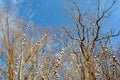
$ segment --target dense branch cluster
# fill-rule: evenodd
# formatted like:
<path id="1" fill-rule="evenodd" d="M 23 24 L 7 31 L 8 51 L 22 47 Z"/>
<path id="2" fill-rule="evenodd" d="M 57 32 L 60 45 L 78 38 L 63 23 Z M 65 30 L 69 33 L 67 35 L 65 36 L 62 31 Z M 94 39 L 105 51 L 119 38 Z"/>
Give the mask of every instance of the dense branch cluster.
<path id="1" fill-rule="evenodd" d="M 4 16 L 0 15 L 0 31 L 1 35 L 0 40 L 0 61 L 2 61 L 0 65 L 0 80 L 119 80 L 120 78 L 120 58 L 119 60 L 120 54 L 120 50 L 119 46 L 117 51 L 115 48 L 117 49 L 117 47 L 114 48 L 111 43 L 112 43 L 111 38 L 115 38 L 115 37 L 120 35 L 120 31 L 116 34 L 113 33 L 113 31 L 106 33 L 106 31 L 101 31 L 104 29 L 104 25 L 102 25 L 102 23 L 106 17 L 106 16 L 113 7 L 117 1 L 116 0 L 112 1 L 110 5 L 105 9 L 101 9 L 101 0 L 97 0 L 97 5 L 95 9 L 96 14 L 94 15 L 88 15 L 88 13 L 82 13 L 80 8 L 78 4 L 74 1 L 72 0 L 72 6 L 73 4 L 75 10 L 73 10 L 71 14 L 70 12 L 69 14 L 72 19 L 74 23 L 74 29 L 70 28 L 69 30 L 65 25 L 63 28 L 64 34 L 60 33 L 55 34 L 58 35 L 63 35 L 60 37 L 56 37 L 56 40 L 52 35 L 56 33 L 53 33 L 48 30 L 47 30 L 43 33 L 38 33 L 40 34 L 38 40 L 35 34 L 37 30 L 29 30 L 31 29 L 29 28 L 34 29 L 36 25 L 34 24 L 29 24 L 22 20 L 16 17 L 15 18 L 14 22 L 16 25 L 17 29 L 14 29 L 10 23 L 9 17 Z M 56 45 L 61 44 L 60 47 Z M 53 46 L 57 46 L 58 47 L 53 47 Z"/>

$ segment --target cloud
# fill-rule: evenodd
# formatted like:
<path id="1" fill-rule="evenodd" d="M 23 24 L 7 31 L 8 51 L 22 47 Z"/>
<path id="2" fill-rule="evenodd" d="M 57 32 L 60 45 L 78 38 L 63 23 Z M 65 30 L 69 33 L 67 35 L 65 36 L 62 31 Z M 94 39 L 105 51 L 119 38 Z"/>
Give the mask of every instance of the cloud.
<path id="1" fill-rule="evenodd" d="M 16 4 L 18 3 L 17 0 L 12 0 L 13 3 Z"/>
<path id="2" fill-rule="evenodd" d="M 4 9 L 3 8 L 5 4 L 3 0 L 0 0 L 0 11 Z"/>
<path id="3" fill-rule="evenodd" d="M 11 0 L 13 4 L 16 4 L 17 5 L 25 1 L 23 0 Z"/>

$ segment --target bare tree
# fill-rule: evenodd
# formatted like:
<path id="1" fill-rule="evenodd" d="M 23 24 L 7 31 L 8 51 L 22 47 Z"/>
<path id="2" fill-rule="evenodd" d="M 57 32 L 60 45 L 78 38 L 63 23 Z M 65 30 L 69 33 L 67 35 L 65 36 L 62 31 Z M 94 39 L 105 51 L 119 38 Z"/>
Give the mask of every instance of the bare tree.
<path id="1" fill-rule="evenodd" d="M 8 12 L 1 12 L 0 15 L 0 61 L 2 61 L 0 65 L 0 79 L 11 80 L 105 80 L 119 80 L 120 78 L 120 61 L 117 56 L 119 55 L 119 47 L 117 52 L 115 52 L 115 50 L 113 46 L 112 47 L 112 42 L 111 38 L 115 38 L 115 37 L 120 35 L 120 31 L 119 30 L 116 34 L 113 30 L 107 29 L 109 30 L 104 30 L 106 25 L 105 23 L 106 19 L 109 19 L 110 14 L 112 11 L 113 7 L 117 1 L 115 0 L 110 2 L 110 4 L 103 9 L 102 6 L 104 5 L 102 1 L 100 0 L 91 0 L 91 4 L 95 3 L 97 5 L 90 5 L 94 10 L 87 10 L 85 6 L 81 7 L 76 2 L 71 0 L 72 5 L 67 6 L 68 7 L 67 11 L 69 15 L 72 19 L 74 23 L 74 25 L 68 29 L 68 27 L 64 26 L 63 28 L 64 32 L 62 32 L 63 34 L 57 32 L 57 34 L 52 34 L 55 32 L 48 30 L 50 29 L 43 31 L 42 30 L 40 26 L 33 23 L 28 23 L 24 20 Z M 55 35 L 59 35 L 59 33 L 62 38 L 62 40 L 57 36 Z M 56 45 L 60 44 L 60 46 Z M 40 29 L 37 28 L 40 27 Z"/>
<path id="2" fill-rule="evenodd" d="M 114 60 L 111 61 L 111 59 L 115 58 L 114 53 L 112 48 L 110 48 L 111 44 L 110 46 L 111 38 L 114 37 L 118 36 L 120 35 L 120 31 L 117 32 L 119 33 L 114 33 L 114 31 L 110 30 L 102 30 L 105 29 L 105 22 L 104 22 L 106 18 L 109 19 L 109 16 L 110 12 L 117 1 L 118 0 L 111 1 L 110 5 L 109 5 L 103 9 L 102 6 L 105 5 L 101 3 L 104 3 L 100 0 L 97 0 L 96 2 L 96 6 L 93 6 L 94 10 L 94 14 L 90 14 L 90 11 L 85 11 L 81 10 L 81 7 L 74 1 L 72 0 L 68 2 L 70 2 L 73 4 L 72 9 L 70 6 L 70 9 L 66 9 L 67 12 L 72 19 L 74 23 L 75 24 L 73 29 L 71 30 L 69 29 L 68 31 L 68 27 L 63 27 L 63 28 L 66 33 L 66 41 L 64 41 L 62 42 L 67 49 L 70 50 L 67 55 L 69 59 L 69 60 L 73 61 L 72 65 L 74 68 L 77 72 L 71 71 L 71 73 L 78 73 L 78 78 L 76 79 L 87 80 L 109 79 L 114 79 L 118 80 L 119 78 L 118 73 L 119 75 L 119 64 L 116 64 L 117 62 L 115 63 L 114 64 Z M 114 72 L 117 74 L 115 74 L 110 71 L 113 63 L 117 70 Z M 91 4 L 95 1 L 91 1 L 91 3 L 89 4 Z"/>
<path id="3" fill-rule="evenodd" d="M 36 80 L 44 78 L 48 79 L 48 77 L 52 76 L 52 73 L 48 73 L 53 71 L 52 67 L 54 62 L 55 62 L 55 56 L 50 56 L 47 54 L 49 50 L 50 51 L 48 45 L 51 45 L 51 41 L 54 44 L 55 39 L 53 39 L 52 34 L 49 30 L 44 31 L 44 33 L 39 33 L 40 29 L 36 29 L 34 28 L 39 26 L 38 25 L 32 24 L 30 24 L 19 18 L 8 13 L 4 14 L 1 13 L 0 18 L 1 16 L 0 25 L 0 34 L 1 32 L 0 38 L 1 36 L 0 41 L 1 48 L 0 51 L 0 55 L 3 59 L 1 63 L 5 63 L 0 66 L 0 71 L 2 79 L 11 80 L 32 80 Z M 55 52 L 57 51 L 52 51 Z M 52 53 L 48 53 L 50 54 Z M 37 37 L 38 36 L 40 37 Z"/>

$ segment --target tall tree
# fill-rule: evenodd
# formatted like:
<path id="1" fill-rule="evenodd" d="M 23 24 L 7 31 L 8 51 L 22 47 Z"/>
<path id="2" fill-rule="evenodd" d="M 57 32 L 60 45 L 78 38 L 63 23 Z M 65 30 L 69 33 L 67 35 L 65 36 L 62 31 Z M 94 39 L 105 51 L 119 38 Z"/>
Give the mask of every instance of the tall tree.
<path id="1" fill-rule="evenodd" d="M 89 3 L 90 4 L 89 9 L 86 9 L 87 4 L 79 4 L 73 0 L 67 2 L 71 3 L 73 4 L 65 10 L 72 19 L 75 25 L 71 28 L 70 26 L 69 28 L 64 26 L 63 28 L 66 33 L 66 40 L 65 42 L 65 38 L 63 42 L 62 42 L 66 48 L 66 49 L 70 50 L 67 55 L 70 61 L 71 60 L 73 62 L 71 66 L 74 66 L 69 68 L 72 68 L 70 69 L 75 68 L 73 69 L 77 72 L 71 71 L 71 73 L 77 74 L 78 78 L 77 79 L 85 80 L 89 80 L 108 79 L 114 79 L 118 80 L 119 76 L 118 77 L 119 70 L 118 72 L 120 65 L 115 63 L 119 63 L 118 62 L 113 60 L 117 57 L 113 56 L 114 55 L 113 50 L 111 47 L 111 38 L 115 37 L 120 35 L 120 31 L 119 31 L 116 33 L 115 34 L 113 30 L 109 30 L 110 27 L 106 26 L 108 27 L 106 31 L 105 28 L 106 30 L 105 26 L 108 24 L 105 24 L 106 19 L 109 19 L 111 11 L 115 4 L 116 4 L 117 0 L 111 0 L 109 4 L 110 5 L 105 6 L 103 5 L 106 4 L 105 1 L 97 0 L 96 1 L 90 0 Z M 112 73 L 111 71 L 111 67 L 114 68 L 115 66 L 116 71 L 112 70 Z M 91 5 L 94 4 L 95 2 L 95 5 Z M 86 0 L 85 2 L 87 2 Z M 104 6 L 104 8 L 102 7 Z"/>

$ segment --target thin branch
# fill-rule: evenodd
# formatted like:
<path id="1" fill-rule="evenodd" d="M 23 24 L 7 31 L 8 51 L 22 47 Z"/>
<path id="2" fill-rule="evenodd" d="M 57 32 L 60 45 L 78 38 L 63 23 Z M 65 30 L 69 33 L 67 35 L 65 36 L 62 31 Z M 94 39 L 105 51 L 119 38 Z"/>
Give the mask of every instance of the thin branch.
<path id="1" fill-rule="evenodd" d="M 70 33 L 71 32 L 67 32 L 69 31 L 64 27 L 63 26 L 63 30 L 65 30 L 65 31 L 70 38 L 74 40 L 79 41 L 79 39 L 73 37 Z"/>
<path id="2" fill-rule="evenodd" d="M 119 36 L 120 36 L 120 31 L 116 34 L 105 36 L 103 36 L 97 39 L 96 41 L 104 40 L 105 39 L 114 37 Z"/>
<path id="3" fill-rule="evenodd" d="M 94 40 L 98 40 L 97 39 L 99 36 L 100 29 L 101 25 L 100 27 L 99 23 L 104 17 L 107 12 L 112 9 L 112 8 L 116 2 L 116 0 L 114 1 L 113 2 L 109 8 L 103 11 L 102 15 L 99 17 L 98 16 L 98 20 L 96 22 L 97 27 L 97 31 L 95 32 L 97 32 L 95 37 Z M 99 2 L 98 6 L 98 10 L 99 10 L 100 2 Z M 99 11 L 97 15 L 99 16 Z"/>
<path id="4" fill-rule="evenodd" d="M 83 38 L 82 37 L 81 41 L 84 41 L 85 37 L 85 25 L 82 23 L 81 18 L 82 13 L 81 15 L 80 10 L 80 9 L 76 3 L 75 1 L 72 1 L 76 8 L 77 8 L 78 16 L 79 20 L 78 18 L 79 24 L 80 24 L 82 28 Z M 78 23 L 76 23 L 77 28 L 78 30 L 78 34 L 79 38 L 81 38 L 80 33 L 80 29 L 78 25 Z M 74 19 L 74 21 L 75 21 L 75 20 Z"/>

